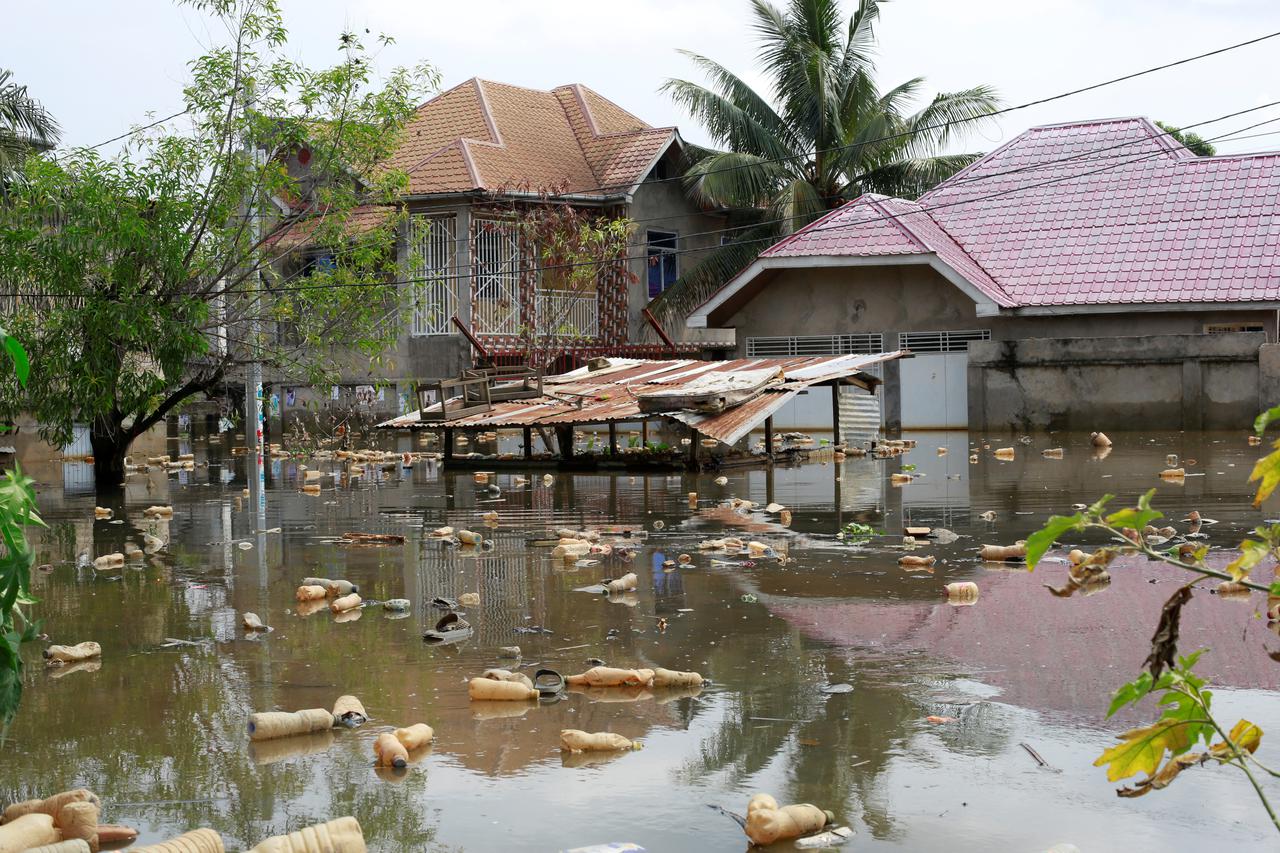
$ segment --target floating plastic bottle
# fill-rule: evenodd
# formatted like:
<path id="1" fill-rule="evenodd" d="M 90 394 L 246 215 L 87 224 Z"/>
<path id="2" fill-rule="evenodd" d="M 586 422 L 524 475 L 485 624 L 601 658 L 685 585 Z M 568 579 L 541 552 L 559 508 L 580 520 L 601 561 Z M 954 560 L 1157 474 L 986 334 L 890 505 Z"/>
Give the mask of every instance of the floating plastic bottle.
<path id="1" fill-rule="evenodd" d="M 248 732 L 252 741 L 265 740 L 332 729 L 334 722 L 333 714 L 324 709 L 308 709 L 295 712 L 264 712 L 251 714 L 248 723 Z"/>

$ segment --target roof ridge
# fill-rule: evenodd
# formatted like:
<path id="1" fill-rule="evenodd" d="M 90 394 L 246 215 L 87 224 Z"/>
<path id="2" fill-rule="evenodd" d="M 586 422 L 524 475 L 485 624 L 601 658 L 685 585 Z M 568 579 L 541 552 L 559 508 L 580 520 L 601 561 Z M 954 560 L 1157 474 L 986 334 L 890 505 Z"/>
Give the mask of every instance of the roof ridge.
<path id="1" fill-rule="evenodd" d="M 494 80 L 477 76 L 470 79 L 473 80 L 494 85 L 542 94 L 553 94 L 554 90 L 540 89 L 532 87 L 509 83 L 504 81 Z"/>
<path id="2" fill-rule="evenodd" d="M 1012 297 L 1008 294 L 1003 285 L 970 251 L 959 238 L 948 229 L 937 218 L 933 216 L 929 209 L 916 203 L 922 213 L 933 222 L 938 229 L 957 247 L 964 256 L 986 275 L 992 286 L 1007 299 L 1012 301 Z"/>
<path id="3" fill-rule="evenodd" d="M 922 250 L 926 252 L 936 252 L 936 250 L 926 244 L 911 228 L 901 221 L 900 215 L 892 213 L 883 206 L 881 198 L 870 198 L 867 203 L 880 212 L 902 233 Z M 885 201 L 891 200 L 906 201 L 891 197 L 884 197 Z"/>
<path id="4" fill-rule="evenodd" d="M 462 155 L 464 162 L 470 173 L 475 186 L 479 188 L 485 188 L 485 184 L 479 170 L 478 165 L 470 150 L 470 143 L 473 141 L 464 137 L 460 137 L 455 141 Z"/>
<path id="5" fill-rule="evenodd" d="M 483 119 L 492 137 L 491 142 L 501 147 L 506 147 L 505 141 L 499 129 L 490 104 L 483 88 L 483 81 L 479 78 L 473 78 L 476 93 L 479 99 Z"/>
<path id="6" fill-rule="evenodd" d="M 1101 118 L 1080 119 L 1030 126 L 1024 133 L 1035 130 L 1074 127 L 1084 127 L 1098 125 L 1140 122 L 1152 123 L 1148 117 L 1140 115 L 1132 115 L 1128 116 L 1121 116 Z"/>
<path id="7" fill-rule="evenodd" d="M 572 83 L 558 88 L 571 87 L 575 89 L 581 97 L 583 92 L 588 92 L 633 119 L 640 124 L 648 128 L 648 122 L 633 113 L 613 100 L 605 96 L 599 92 L 582 83 Z"/>
<path id="8" fill-rule="evenodd" d="M 1080 120 L 1035 126 L 1023 131 L 956 172 L 921 195 L 919 201 L 925 200 L 942 192 L 977 168 L 1003 154 L 1013 146 L 1036 135 L 1036 131 L 1072 128 L 1081 128 L 1120 124 L 1135 125 L 1143 129 L 1151 140 L 1169 154 L 1178 155 L 1181 150 L 1190 153 L 1189 149 L 1172 139 L 1168 133 L 1160 130 L 1150 119 L 1142 116 Z M 1179 161 L 1191 159 L 1186 157 L 1174 156 Z"/>

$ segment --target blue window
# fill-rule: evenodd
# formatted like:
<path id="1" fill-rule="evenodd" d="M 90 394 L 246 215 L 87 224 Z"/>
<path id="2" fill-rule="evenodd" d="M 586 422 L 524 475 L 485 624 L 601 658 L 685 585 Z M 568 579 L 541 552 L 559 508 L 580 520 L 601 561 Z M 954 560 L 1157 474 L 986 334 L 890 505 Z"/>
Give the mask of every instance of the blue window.
<path id="1" fill-rule="evenodd" d="M 648 268 L 647 275 L 649 299 L 656 297 L 673 284 L 679 276 L 679 269 L 677 249 L 678 236 L 675 232 L 655 231 L 647 231 L 647 244 Z"/>

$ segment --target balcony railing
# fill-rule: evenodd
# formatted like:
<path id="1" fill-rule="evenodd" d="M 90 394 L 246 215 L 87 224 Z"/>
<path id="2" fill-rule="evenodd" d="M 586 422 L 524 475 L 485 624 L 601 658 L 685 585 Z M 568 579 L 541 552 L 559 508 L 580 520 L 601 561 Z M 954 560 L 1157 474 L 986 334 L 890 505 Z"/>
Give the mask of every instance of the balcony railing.
<path id="1" fill-rule="evenodd" d="M 597 295 L 595 291 L 580 292 L 543 289 L 537 292 L 536 310 L 538 333 L 544 336 L 582 338 L 596 338 L 599 332 Z"/>

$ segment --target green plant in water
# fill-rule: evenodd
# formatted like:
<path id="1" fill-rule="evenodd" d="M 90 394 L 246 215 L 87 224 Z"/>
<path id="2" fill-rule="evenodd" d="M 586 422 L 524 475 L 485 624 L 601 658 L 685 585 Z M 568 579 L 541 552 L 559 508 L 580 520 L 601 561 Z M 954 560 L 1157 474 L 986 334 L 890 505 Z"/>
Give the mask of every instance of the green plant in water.
<path id="1" fill-rule="evenodd" d="M 864 539 L 883 534 L 882 531 L 878 531 L 873 527 L 869 525 L 856 522 L 849 522 L 842 527 L 842 532 L 846 540 L 855 539 Z"/>
<path id="2" fill-rule="evenodd" d="M 1155 489 L 1146 492 L 1134 506 L 1107 513 L 1107 504 L 1115 497 L 1108 494 L 1084 510 L 1069 516 L 1051 516 L 1041 529 L 1027 537 L 1027 569 L 1034 569 L 1054 543 L 1069 532 L 1102 531 L 1117 544 L 1099 549 L 1080 565 L 1098 570 L 1110 565 L 1121 554 L 1140 554 L 1198 575 L 1166 600 L 1142 674 L 1114 692 L 1107 716 L 1154 694 L 1162 711 L 1155 723 L 1120 733 L 1118 744 L 1102 752 L 1094 766 L 1105 766 L 1110 782 L 1145 774 L 1145 778 L 1116 790 L 1120 797 L 1136 797 L 1168 786 L 1186 768 L 1212 763 L 1234 767 L 1245 774 L 1276 829 L 1280 832 L 1280 822 L 1254 770 L 1279 778 L 1280 773 L 1262 764 L 1255 756 L 1264 732 L 1256 725 L 1242 718 L 1228 731 L 1211 714 L 1212 693 L 1193 669 L 1204 649 L 1183 657 L 1176 653 L 1181 611 L 1197 585 L 1210 578 L 1280 597 L 1280 581 L 1262 585 L 1250 579 L 1249 572 L 1267 558 L 1280 559 L 1280 525 L 1258 526 L 1253 537 L 1241 541 L 1234 558 L 1221 570 L 1205 565 L 1208 546 L 1158 548 L 1148 541 L 1142 530 L 1164 514 L 1151 505 Z M 1254 502 L 1256 507 L 1280 485 L 1280 442 L 1274 442 L 1272 452 L 1257 461 L 1249 479 L 1259 483 Z M 1259 437 L 1273 421 L 1280 420 L 1280 406 L 1261 414 L 1254 423 Z M 1206 748 L 1192 751 L 1200 743 Z"/>
<path id="3" fill-rule="evenodd" d="M 0 726 L 6 725 L 16 712 L 21 696 L 22 661 L 20 655 L 21 644 L 35 638 L 39 631 L 39 625 L 20 609 L 37 601 L 30 595 L 30 570 L 34 560 L 34 554 L 26 537 L 26 528 L 34 525 L 45 526 L 36 511 L 32 481 L 18 470 L 5 472 L 4 479 L 0 481 L 0 535 L 4 548 L 0 556 Z M 0 343 L 13 362 L 17 380 L 24 388 L 30 371 L 27 355 L 20 343 L 0 329 Z"/>

